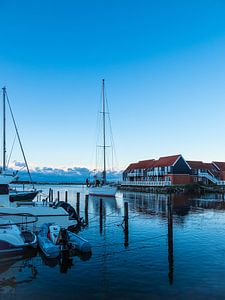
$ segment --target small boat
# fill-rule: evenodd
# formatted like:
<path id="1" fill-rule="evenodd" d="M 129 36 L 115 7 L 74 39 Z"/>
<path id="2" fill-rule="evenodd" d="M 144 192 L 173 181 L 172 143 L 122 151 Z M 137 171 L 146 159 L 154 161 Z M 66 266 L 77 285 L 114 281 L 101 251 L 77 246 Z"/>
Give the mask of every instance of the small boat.
<path id="1" fill-rule="evenodd" d="M 103 78 L 102 83 L 102 113 L 101 111 L 102 117 L 102 121 L 103 125 L 102 130 L 103 130 L 102 134 L 103 140 L 103 144 L 100 146 L 98 145 L 97 147 L 102 147 L 103 149 L 103 169 L 102 176 L 101 180 L 100 180 L 96 178 L 94 186 L 90 186 L 89 189 L 89 193 L 90 195 L 108 197 L 115 197 L 115 195 L 117 191 L 117 187 L 109 185 L 107 182 L 106 165 L 106 148 L 108 147 L 106 144 L 106 114 L 110 114 L 106 111 L 107 103 L 106 105 L 105 92 L 105 82 Z"/>
<path id="2" fill-rule="evenodd" d="M 38 191 L 24 191 L 10 190 L 9 193 L 9 198 L 10 202 L 25 201 L 33 201 L 33 200 L 37 195 L 40 192 Z"/>
<path id="3" fill-rule="evenodd" d="M 37 247 L 37 238 L 35 234 L 30 231 L 21 229 L 15 224 L 14 224 L 9 220 L 2 219 L 0 222 L 0 255 L 5 254 L 14 254 L 18 252 L 23 252 L 28 248 L 30 247 L 35 248 Z"/>
<path id="4" fill-rule="evenodd" d="M 61 228 L 57 225 L 49 223 L 45 223 L 47 224 L 43 224 L 38 235 L 38 239 L 39 245 L 41 249 L 47 258 L 57 258 L 60 254 L 62 251 L 77 250 L 84 253 L 91 252 L 91 246 L 88 241 L 69 231 L 65 229 Z"/>

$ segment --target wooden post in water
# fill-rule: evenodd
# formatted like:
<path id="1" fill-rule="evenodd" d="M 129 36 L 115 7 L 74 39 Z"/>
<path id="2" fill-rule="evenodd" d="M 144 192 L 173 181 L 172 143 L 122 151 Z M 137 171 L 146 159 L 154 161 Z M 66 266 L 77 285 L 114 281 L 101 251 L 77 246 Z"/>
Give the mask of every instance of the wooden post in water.
<path id="1" fill-rule="evenodd" d="M 77 192 L 77 200 L 80 200 L 80 192 Z"/>
<path id="2" fill-rule="evenodd" d="M 52 196 L 51 188 L 49 188 L 49 196 L 48 197 L 50 203 L 51 200 L 51 194 Z"/>
<path id="3" fill-rule="evenodd" d="M 173 216 L 172 199 L 172 195 L 170 194 L 168 199 L 167 202 L 167 209 L 168 227 L 168 256 L 169 270 L 168 274 L 169 280 L 169 282 L 172 286 L 173 282 L 174 263 L 173 254 Z"/>
<path id="4" fill-rule="evenodd" d="M 60 200 L 60 192 L 58 190 L 57 195 L 57 199 L 59 203 Z"/>
<path id="5" fill-rule="evenodd" d="M 128 202 L 124 202 L 124 246 L 127 247 L 128 247 L 129 243 L 129 226 L 128 221 L 129 217 L 128 212 Z"/>
<path id="6" fill-rule="evenodd" d="M 77 192 L 77 198 L 76 207 L 76 211 L 79 218 L 80 215 L 80 194 L 81 193 Z"/>
<path id="7" fill-rule="evenodd" d="M 67 204 L 68 200 L 68 191 L 65 191 L 65 201 Z"/>
<path id="8" fill-rule="evenodd" d="M 104 200 L 100 199 L 100 205 L 99 209 L 100 217 L 100 234 L 102 234 L 103 224 L 103 201 Z"/>
<path id="9" fill-rule="evenodd" d="M 85 195 L 85 222 L 88 226 L 88 201 L 89 195 Z"/>

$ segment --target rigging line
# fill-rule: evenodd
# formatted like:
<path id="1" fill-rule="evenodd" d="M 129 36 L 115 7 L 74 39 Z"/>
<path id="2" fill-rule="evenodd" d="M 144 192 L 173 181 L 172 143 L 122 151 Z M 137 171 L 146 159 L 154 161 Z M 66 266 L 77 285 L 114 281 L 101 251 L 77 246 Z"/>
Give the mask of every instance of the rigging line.
<path id="1" fill-rule="evenodd" d="M 113 135 L 112 124 L 110 114 L 108 114 L 109 125 L 110 137 L 111 142 L 112 146 L 112 152 L 114 152 L 115 161 L 118 166 L 117 152 L 116 154 L 116 152 L 114 139 Z M 109 113 L 109 105 L 107 97 L 106 96 L 106 102 L 107 110 Z"/>
<path id="2" fill-rule="evenodd" d="M 12 110 L 9 100 L 9 98 L 7 92 L 6 93 L 6 97 L 7 101 L 10 111 L 11 115 L 14 125 L 16 132 L 16 133 L 20 146 L 24 160 L 27 170 L 29 177 L 33 187 L 34 189 L 34 184 L 32 183 L 32 179 L 29 168 L 25 155 L 21 140 L 19 134 L 17 126 L 15 120 Z"/>
<path id="3" fill-rule="evenodd" d="M 7 163 L 7 169 L 9 165 L 9 164 L 12 154 L 16 139 L 16 134 L 15 134 L 13 142 L 10 153 Z"/>

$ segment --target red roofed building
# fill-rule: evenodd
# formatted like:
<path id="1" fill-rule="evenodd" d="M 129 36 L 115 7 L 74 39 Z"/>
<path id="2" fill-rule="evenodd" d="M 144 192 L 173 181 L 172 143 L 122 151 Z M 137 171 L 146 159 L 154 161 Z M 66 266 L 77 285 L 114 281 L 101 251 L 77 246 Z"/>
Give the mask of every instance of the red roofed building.
<path id="1" fill-rule="evenodd" d="M 201 161 L 187 161 L 188 165 L 190 166 L 191 170 L 192 181 L 195 182 L 201 182 L 205 184 L 215 183 L 216 184 L 219 179 L 219 169 L 212 163 L 205 163 Z"/>
<path id="2" fill-rule="evenodd" d="M 191 182 L 190 173 L 190 168 L 189 166 L 181 155 L 174 155 L 172 156 L 161 157 L 157 160 L 152 159 L 150 160 L 140 161 L 134 164 L 130 164 L 128 168 L 123 172 L 123 180 L 126 182 L 137 182 L 142 181 L 151 182 L 153 185 L 157 185 L 157 183 L 161 183 L 160 185 L 182 184 L 186 184 Z"/>
<path id="3" fill-rule="evenodd" d="M 145 160 L 130 164 L 127 168 L 123 173 L 123 184 L 128 185 L 158 186 L 162 186 L 184 184 L 188 184 L 196 182 L 200 182 L 206 184 L 210 184 L 225 185 L 225 162 L 217 162 L 207 163 L 200 161 L 186 161 L 181 154 L 169 156 L 161 157 L 155 161 L 155 159 Z"/>
<path id="4" fill-rule="evenodd" d="M 225 179 L 225 162 L 213 162 L 213 164 L 218 170 L 220 180 L 224 181 Z"/>

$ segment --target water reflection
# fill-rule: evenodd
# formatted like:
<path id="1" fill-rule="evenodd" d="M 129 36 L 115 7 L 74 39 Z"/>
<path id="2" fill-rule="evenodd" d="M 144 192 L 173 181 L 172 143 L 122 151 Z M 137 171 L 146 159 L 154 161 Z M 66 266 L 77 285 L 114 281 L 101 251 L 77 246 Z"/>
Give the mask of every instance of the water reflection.
<path id="1" fill-rule="evenodd" d="M 113 298 L 146 299 L 146 295 L 157 293 L 158 298 L 166 298 L 175 299 L 182 286 L 187 290 L 191 286 L 197 293 L 201 289 L 198 282 L 202 283 L 203 289 L 206 283 L 216 287 L 220 283 L 219 277 L 224 275 L 225 268 L 223 264 L 225 244 L 219 233 L 223 234 L 224 218 L 222 213 L 225 209 L 225 203 L 221 195 L 206 194 L 198 197 L 179 194 L 174 195 L 130 192 L 123 192 L 118 194 L 118 198 L 86 197 L 81 192 L 79 206 L 80 214 L 84 219 L 87 226 L 79 229 L 79 234 L 88 240 L 93 246 L 93 253 L 86 255 L 75 253 L 69 256 L 62 256 L 57 259 L 49 260 L 40 252 L 31 257 L 22 257 L 5 265 L 0 264 L 0 291 L 7 293 L 10 289 L 16 293 L 16 288 L 21 292 L 21 282 L 29 290 L 29 283 L 32 282 L 31 292 L 40 293 L 45 281 L 50 281 L 45 290 L 53 283 L 58 300 L 64 297 L 65 285 L 67 289 L 68 298 L 72 298 L 75 288 L 78 293 L 77 297 L 87 299 L 93 291 L 93 299 Z M 129 214 L 128 223 L 125 224 L 124 202 L 128 202 Z M 76 207 L 76 201 L 75 192 L 73 192 L 73 202 L 68 201 Z M 210 267 L 209 278 L 207 271 Z M 79 273 L 79 280 L 76 279 Z M 211 239 L 214 243 L 210 244 Z"/>
<path id="2" fill-rule="evenodd" d="M 171 195 L 168 197 L 167 204 L 167 209 L 168 227 L 168 254 L 169 272 L 168 271 L 169 282 L 171 284 L 173 284 L 174 263 L 173 248 L 173 201 Z"/>
<path id="3" fill-rule="evenodd" d="M 196 197 L 184 194 L 157 194 L 149 193 L 127 192 L 123 192 L 123 198 L 127 201 L 129 201 L 130 209 L 136 212 L 152 215 L 158 214 L 162 217 L 166 217 L 167 213 L 167 202 L 170 197 L 173 201 L 173 213 L 179 216 L 183 217 L 189 214 L 189 212 L 195 211 L 195 209 L 206 209 L 225 210 L 225 202 L 223 198 L 222 194 L 206 194 L 202 195 L 197 198 Z"/>
<path id="4" fill-rule="evenodd" d="M 32 251 L 26 251 L 23 255 L 9 256 L 1 257 L 0 262 L 0 294 L 14 294 L 16 289 L 19 285 L 31 283 L 37 276 L 38 272 L 32 258 L 36 256 L 37 252 L 33 249 Z"/>
<path id="5" fill-rule="evenodd" d="M 91 258 L 92 254 L 90 253 L 80 253 L 75 251 L 72 253 L 67 253 L 69 252 L 62 253 L 60 257 L 52 259 L 48 259 L 40 250 L 39 254 L 41 258 L 43 264 L 51 268 L 54 268 L 59 267 L 59 272 L 62 273 L 67 273 L 70 268 L 74 267 L 74 257 L 80 257 L 78 258 L 82 261 L 87 261 Z"/>

